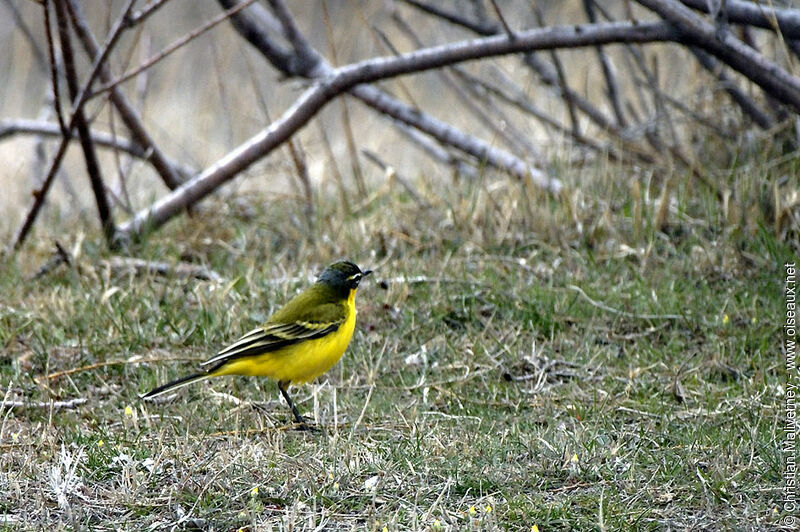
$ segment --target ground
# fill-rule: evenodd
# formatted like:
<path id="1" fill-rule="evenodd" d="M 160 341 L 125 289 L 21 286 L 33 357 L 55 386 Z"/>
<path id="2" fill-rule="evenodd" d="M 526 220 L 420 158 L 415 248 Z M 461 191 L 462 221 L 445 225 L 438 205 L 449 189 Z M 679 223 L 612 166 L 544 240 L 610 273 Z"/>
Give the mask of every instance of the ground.
<path id="1" fill-rule="evenodd" d="M 667 226 L 653 227 L 658 203 L 613 187 L 560 198 L 529 196 L 505 176 L 457 183 L 444 192 L 424 193 L 432 205 L 420 205 L 398 191 L 384 189 L 346 211 L 334 201 L 319 199 L 311 225 L 295 201 L 269 196 L 220 196 L 137 245 L 137 258 L 198 265 L 218 273 L 218 280 L 137 272 L 116 267 L 85 219 L 73 228 L 43 229 L 22 253 L 5 257 L 0 272 L 0 380 L 6 401 L 0 412 L 0 526 L 63 529 L 298 529 L 415 530 L 766 529 L 781 527 L 782 411 L 786 374 L 781 349 L 784 267 L 795 253 L 774 227 L 728 223 L 714 202 L 691 185 L 676 191 Z M 260 322 L 331 261 L 344 256 L 376 271 L 359 290 L 357 332 L 340 365 L 312 384 L 292 389 L 299 406 L 321 430 L 297 432 L 274 382 L 265 379 L 225 377 L 183 389 L 158 402 L 142 403 L 136 395 L 184 373 Z M 70 263 L 33 278 L 49 256 L 57 238 L 72 255 Z"/>

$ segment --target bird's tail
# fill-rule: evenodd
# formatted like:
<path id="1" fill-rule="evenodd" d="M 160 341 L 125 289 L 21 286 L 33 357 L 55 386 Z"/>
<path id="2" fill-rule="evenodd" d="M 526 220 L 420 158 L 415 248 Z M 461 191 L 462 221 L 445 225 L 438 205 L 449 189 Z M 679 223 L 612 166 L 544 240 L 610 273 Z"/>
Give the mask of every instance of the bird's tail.
<path id="1" fill-rule="evenodd" d="M 140 398 L 145 400 L 152 399 L 173 390 L 190 384 L 196 381 L 204 379 L 210 376 L 209 373 L 203 372 L 185 376 L 173 381 L 158 387 L 146 393 L 139 396 Z"/>

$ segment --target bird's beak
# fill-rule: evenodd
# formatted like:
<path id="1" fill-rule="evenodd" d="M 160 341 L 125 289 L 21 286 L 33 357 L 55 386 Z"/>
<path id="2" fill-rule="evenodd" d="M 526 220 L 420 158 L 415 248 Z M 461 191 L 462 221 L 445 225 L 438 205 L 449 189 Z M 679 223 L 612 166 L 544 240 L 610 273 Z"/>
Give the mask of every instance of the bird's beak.
<path id="1" fill-rule="evenodd" d="M 373 273 L 373 270 L 367 270 L 362 272 L 362 278 L 363 278 Z"/>

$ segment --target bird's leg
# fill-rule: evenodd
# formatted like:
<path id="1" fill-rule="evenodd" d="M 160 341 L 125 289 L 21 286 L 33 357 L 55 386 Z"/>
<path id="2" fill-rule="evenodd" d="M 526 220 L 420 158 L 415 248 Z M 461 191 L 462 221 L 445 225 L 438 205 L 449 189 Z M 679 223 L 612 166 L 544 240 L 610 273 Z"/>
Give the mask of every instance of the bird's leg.
<path id="1" fill-rule="evenodd" d="M 296 422 L 299 426 L 300 430 L 311 430 L 312 428 L 300 414 L 296 406 L 288 393 L 287 389 L 289 384 L 287 381 L 278 381 L 278 388 L 289 406 Z"/>

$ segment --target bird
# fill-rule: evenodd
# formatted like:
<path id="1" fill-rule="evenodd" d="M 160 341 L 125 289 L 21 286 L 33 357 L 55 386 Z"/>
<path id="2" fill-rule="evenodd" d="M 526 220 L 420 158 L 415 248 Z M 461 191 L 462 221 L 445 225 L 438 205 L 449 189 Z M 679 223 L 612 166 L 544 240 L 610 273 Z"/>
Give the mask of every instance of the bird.
<path id="1" fill-rule="evenodd" d="M 354 333 L 356 318 L 355 296 L 360 282 L 373 271 L 362 270 L 351 261 L 343 260 L 329 265 L 319 276 L 315 283 L 291 299 L 262 325 L 241 336 L 238 340 L 221 350 L 213 357 L 201 364 L 201 371 L 180 378 L 160 386 L 140 396 L 144 400 L 152 399 L 176 389 L 208 378 L 229 375 L 261 376 L 275 379 L 280 392 L 290 408 L 295 421 L 300 429 L 310 429 L 288 392 L 289 385 L 306 383 L 325 373 L 338 362 L 346 350 Z"/>

